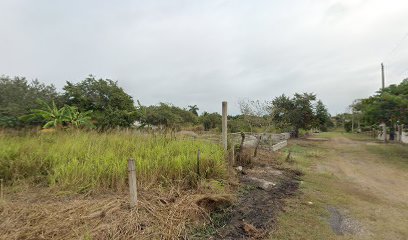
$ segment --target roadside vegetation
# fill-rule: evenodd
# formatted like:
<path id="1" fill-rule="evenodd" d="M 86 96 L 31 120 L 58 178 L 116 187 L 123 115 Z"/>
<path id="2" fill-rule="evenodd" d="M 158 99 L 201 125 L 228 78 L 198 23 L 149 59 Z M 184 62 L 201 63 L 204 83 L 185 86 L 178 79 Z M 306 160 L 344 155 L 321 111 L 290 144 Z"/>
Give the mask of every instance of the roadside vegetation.
<path id="1" fill-rule="evenodd" d="M 394 140 L 395 135 L 398 130 L 398 126 L 408 126 L 408 79 L 404 79 L 400 84 L 393 84 L 378 91 L 370 97 L 361 99 L 356 99 L 349 107 L 349 112 L 340 114 L 333 117 L 333 121 L 337 127 L 343 127 L 348 132 L 356 132 L 381 131 L 380 124 L 385 123 L 388 129 L 387 131 L 390 135 L 390 140 Z"/>
<path id="2" fill-rule="evenodd" d="M 67 83 L 59 93 L 53 85 L 43 84 L 36 80 L 29 82 L 25 78 L 0 76 L 0 178 L 3 179 L 5 198 L 0 201 L 0 217 L 5 220 L 0 223 L 0 234 L 10 239 L 26 239 L 47 238 L 69 239 L 73 238 L 94 239 L 185 239 L 190 236 L 209 236 L 217 234 L 215 211 L 219 205 L 230 206 L 238 196 L 239 183 L 229 164 L 229 156 L 219 144 L 219 137 L 221 130 L 221 114 L 201 111 L 198 106 L 191 103 L 184 108 L 167 103 L 145 106 L 141 101 L 135 100 L 115 81 L 108 79 L 98 79 L 91 75 L 81 81 Z M 311 93 L 301 93 L 291 97 L 283 95 L 269 101 L 249 100 L 240 102 L 241 114 L 228 117 L 228 132 L 276 133 L 291 132 L 295 138 L 314 131 L 325 131 L 332 125 L 327 108 Z M 136 160 L 137 185 L 139 194 L 138 205 L 135 211 L 129 211 L 127 161 L 130 157 Z M 256 189 L 258 196 L 257 209 L 263 209 L 263 190 Z M 285 178 L 285 183 L 289 184 L 288 197 L 298 188 L 291 185 L 291 177 Z M 274 154 L 261 154 L 270 165 Z M 270 211 L 280 211 L 278 205 Z M 196 229 L 204 229 L 203 235 Z M 246 234 L 241 231 L 230 234 Z M 236 149 L 238 154 L 247 153 Z M 196 157 L 200 150 L 200 160 Z M 234 221 L 237 226 L 242 222 Z"/>
<path id="3" fill-rule="evenodd" d="M 123 132 L 100 133 L 74 131 L 70 132 L 57 132 L 45 134 L 20 136 L 0 135 L 0 174 L 7 183 L 26 181 L 76 192 L 85 192 L 101 188 L 105 189 L 124 190 L 127 185 L 127 161 L 130 157 L 137 161 L 137 170 L 138 184 L 146 186 L 153 183 L 162 185 L 177 184 L 188 186 L 196 186 L 200 178 L 225 179 L 226 175 L 226 169 L 223 150 L 220 146 L 200 140 L 194 141 L 180 139 L 176 140 L 163 136 L 156 136 L 145 134 L 127 134 Z M 197 172 L 197 150 L 201 150 L 201 160 L 199 166 L 200 176 Z"/>

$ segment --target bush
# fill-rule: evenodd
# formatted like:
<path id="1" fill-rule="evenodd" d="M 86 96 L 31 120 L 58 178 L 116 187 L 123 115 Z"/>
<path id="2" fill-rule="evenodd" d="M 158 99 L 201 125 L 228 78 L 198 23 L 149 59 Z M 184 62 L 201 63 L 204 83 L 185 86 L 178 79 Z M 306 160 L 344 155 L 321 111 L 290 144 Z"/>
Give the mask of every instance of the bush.
<path id="1" fill-rule="evenodd" d="M 346 132 L 351 132 L 352 128 L 352 122 L 350 121 L 344 123 L 344 128 Z"/>

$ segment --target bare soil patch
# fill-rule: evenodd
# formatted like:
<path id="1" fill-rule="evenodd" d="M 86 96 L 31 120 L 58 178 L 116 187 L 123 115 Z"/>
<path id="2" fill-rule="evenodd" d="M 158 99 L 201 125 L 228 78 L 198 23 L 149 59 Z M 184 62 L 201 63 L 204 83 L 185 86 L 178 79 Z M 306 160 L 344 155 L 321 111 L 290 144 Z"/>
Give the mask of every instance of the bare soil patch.
<path id="1" fill-rule="evenodd" d="M 292 196 L 297 192 L 301 173 L 290 169 L 279 167 L 273 160 L 273 154 L 263 151 L 259 159 L 254 161 L 252 168 L 244 170 L 243 174 L 239 175 L 241 187 L 241 194 L 236 204 L 230 208 L 225 213 L 228 217 L 223 226 L 219 228 L 214 239 L 259 239 L 265 237 L 274 227 L 278 213 L 283 210 L 284 203 L 284 199 Z"/>

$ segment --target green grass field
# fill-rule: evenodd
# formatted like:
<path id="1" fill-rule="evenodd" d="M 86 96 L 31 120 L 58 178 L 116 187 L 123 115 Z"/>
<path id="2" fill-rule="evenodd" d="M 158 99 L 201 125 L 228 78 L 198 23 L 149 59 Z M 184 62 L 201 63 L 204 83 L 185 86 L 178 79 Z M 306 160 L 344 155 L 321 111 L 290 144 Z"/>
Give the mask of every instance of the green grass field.
<path id="1" fill-rule="evenodd" d="M 127 187 L 127 161 L 130 157 L 137 161 L 137 179 L 140 186 L 147 186 L 153 183 L 163 185 L 176 183 L 191 186 L 195 184 L 198 178 L 197 173 L 197 150 L 201 150 L 200 174 L 202 178 L 223 179 L 226 175 L 225 159 L 223 149 L 218 145 L 203 141 L 196 141 L 179 139 L 175 140 L 162 136 L 135 134 L 113 133 L 79 132 L 58 132 L 23 136 L 0 135 L 0 175 L 9 186 L 23 182 L 49 186 L 58 186 L 58 189 L 76 192 L 85 192 L 98 189 L 108 189 L 119 190 Z"/>

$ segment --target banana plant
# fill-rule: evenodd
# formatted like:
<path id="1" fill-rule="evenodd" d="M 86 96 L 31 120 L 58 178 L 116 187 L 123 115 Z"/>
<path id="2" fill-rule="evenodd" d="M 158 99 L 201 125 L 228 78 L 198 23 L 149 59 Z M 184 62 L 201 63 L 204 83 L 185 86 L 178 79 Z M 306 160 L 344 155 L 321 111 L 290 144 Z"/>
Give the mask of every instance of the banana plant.
<path id="1" fill-rule="evenodd" d="M 51 105 L 49 105 L 45 102 L 41 100 L 37 101 L 41 107 L 41 108 L 37 109 L 33 109 L 31 114 L 24 116 L 23 119 L 38 118 L 38 117 L 46 121 L 46 122 L 43 126 L 43 128 L 62 128 L 64 123 L 66 120 L 66 107 L 60 108 L 57 107 L 54 101 L 53 101 Z"/>
<path id="2" fill-rule="evenodd" d="M 38 103 L 40 104 L 41 108 L 37 109 L 33 109 L 31 114 L 22 117 L 22 120 L 29 119 L 33 119 L 40 118 L 46 121 L 42 128 L 53 128 L 60 129 L 66 126 L 74 127 L 75 128 L 79 128 L 83 126 L 89 127 L 93 127 L 91 120 L 91 116 L 92 111 L 80 112 L 77 107 L 65 105 L 64 107 L 60 108 L 57 107 L 54 100 L 50 106 L 45 102 L 39 99 Z"/>
<path id="3" fill-rule="evenodd" d="M 71 126 L 75 128 L 79 128 L 83 126 L 89 127 L 93 127 L 93 125 L 91 121 L 91 117 L 92 111 L 80 112 L 77 107 L 73 106 L 67 106 L 67 105 L 63 108 L 67 109 L 65 110 L 66 114 L 66 119 L 65 119 L 70 125 Z"/>

